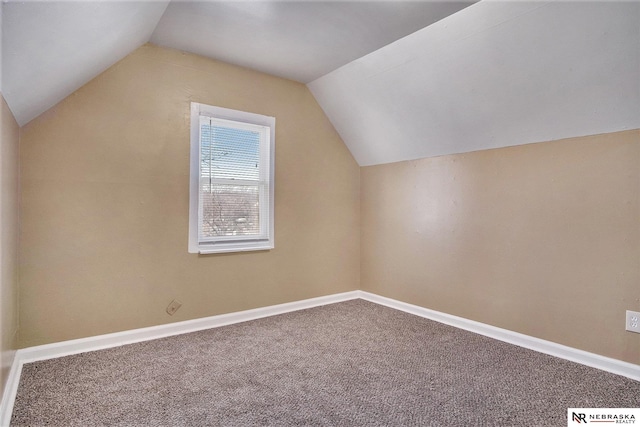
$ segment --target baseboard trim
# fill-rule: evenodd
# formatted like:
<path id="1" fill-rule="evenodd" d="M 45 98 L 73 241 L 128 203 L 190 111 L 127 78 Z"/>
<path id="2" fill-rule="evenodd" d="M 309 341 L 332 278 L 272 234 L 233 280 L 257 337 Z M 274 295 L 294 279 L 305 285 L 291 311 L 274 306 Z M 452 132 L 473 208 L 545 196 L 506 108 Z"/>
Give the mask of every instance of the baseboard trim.
<path id="1" fill-rule="evenodd" d="M 12 364 L 5 385 L 4 390 L 0 404 L 0 426 L 9 426 L 10 417 L 17 391 L 22 365 L 16 361 L 16 355 L 17 351 L 12 351 Z M 5 419 L 5 414 L 9 413 L 9 418 Z"/>
<path id="2" fill-rule="evenodd" d="M 403 302 L 364 291 L 359 291 L 359 297 L 365 300 L 429 319 L 515 345 L 560 358 L 640 381 L 640 365 L 634 364 L 603 356 L 523 334 L 467 319 Z"/>
<path id="3" fill-rule="evenodd" d="M 27 363 L 109 348 L 238 323 L 319 306 L 341 302 L 358 298 L 492 338 L 512 344 L 640 381 L 640 366 L 577 349 L 474 321 L 403 302 L 364 291 L 347 292 L 265 307 L 203 318 L 73 340 L 21 349 L 16 351 L 0 406 L 0 426 L 9 426 L 23 365 Z"/>
<path id="4" fill-rule="evenodd" d="M 2 404 L 0 408 L 0 426 L 9 426 L 22 368 L 25 363 L 39 361 L 130 344 L 239 323 L 314 307 L 336 303 L 359 298 L 359 291 L 352 291 L 275 305 L 203 318 L 102 335 L 25 348 L 17 350 L 3 396 Z"/>

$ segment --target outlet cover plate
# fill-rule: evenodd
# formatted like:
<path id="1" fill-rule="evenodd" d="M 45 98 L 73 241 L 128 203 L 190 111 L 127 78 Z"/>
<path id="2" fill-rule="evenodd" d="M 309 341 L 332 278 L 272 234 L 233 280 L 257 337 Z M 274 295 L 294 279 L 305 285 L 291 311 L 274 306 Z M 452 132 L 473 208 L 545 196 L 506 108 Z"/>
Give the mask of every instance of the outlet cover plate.
<path id="1" fill-rule="evenodd" d="M 640 333 L 640 312 L 638 312 L 627 310 L 626 313 L 626 330 L 633 332 Z"/>
<path id="2" fill-rule="evenodd" d="M 181 302 L 177 300 L 173 300 L 168 306 L 166 310 L 166 311 L 169 315 L 173 315 L 181 306 L 182 304 Z"/>

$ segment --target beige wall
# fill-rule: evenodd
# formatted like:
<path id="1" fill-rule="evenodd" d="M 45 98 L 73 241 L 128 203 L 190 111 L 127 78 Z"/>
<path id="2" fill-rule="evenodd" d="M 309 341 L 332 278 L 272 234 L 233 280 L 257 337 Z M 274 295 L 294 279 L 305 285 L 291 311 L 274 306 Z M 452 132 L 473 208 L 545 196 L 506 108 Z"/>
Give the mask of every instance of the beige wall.
<path id="1" fill-rule="evenodd" d="M 640 363 L 640 335 L 624 331 L 625 310 L 640 310 L 640 130 L 624 132 L 367 167 L 361 169 L 361 288 L 365 290 L 407 302 L 633 363 Z"/>
<path id="2" fill-rule="evenodd" d="M 181 52 L 145 45 L 21 129 L 22 219 L 20 270 L 20 343 L 22 347 L 202 317 L 359 289 L 359 168 L 307 88 L 301 84 Z M 266 252 L 200 256 L 188 253 L 189 123 L 190 101 L 257 113 L 276 117 L 275 250 Z M 174 297 L 184 304 L 172 318 L 164 310 Z"/>
<path id="3" fill-rule="evenodd" d="M 304 85 L 189 54 L 145 45 L 21 130 L 22 218 L 20 270 L 20 346 L 29 346 L 235 311 L 356 289 L 360 289 L 634 363 L 640 363 L 640 335 L 623 331 L 625 309 L 640 310 L 640 140 L 639 130 L 361 168 L 357 165 Z M 189 133 L 189 101 L 276 116 L 276 249 L 269 252 L 202 256 L 187 254 Z M 172 318 L 163 310 L 174 297 L 184 305 Z M 15 122 L 10 139 L 17 141 Z"/>
<path id="4" fill-rule="evenodd" d="M 19 161 L 19 128 L 3 97 L 1 97 L 0 123 L 0 258 L 0 396 L 2 396 L 4 388 L 17 346 L 18 312 L 17 269 L 18 257 L 19 207 L 18 167 Z"/>

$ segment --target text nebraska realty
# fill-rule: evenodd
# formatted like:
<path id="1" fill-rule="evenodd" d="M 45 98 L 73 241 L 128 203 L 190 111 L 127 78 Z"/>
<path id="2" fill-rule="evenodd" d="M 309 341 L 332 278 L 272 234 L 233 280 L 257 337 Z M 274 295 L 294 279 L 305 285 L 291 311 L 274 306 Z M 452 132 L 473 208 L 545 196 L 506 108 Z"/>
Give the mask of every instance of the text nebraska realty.
<path id="1" fill-rule="evenodd" d="M 605 422 L 621 424 L 635 424 L 636 419 L 633 414 L 589 414 L 588 418 L 590 422 Z M 586 423 L 587 421 L 585 415 L 587 414 L 578 414 L 574 413 L 574 422 L 577 418 Z"/>

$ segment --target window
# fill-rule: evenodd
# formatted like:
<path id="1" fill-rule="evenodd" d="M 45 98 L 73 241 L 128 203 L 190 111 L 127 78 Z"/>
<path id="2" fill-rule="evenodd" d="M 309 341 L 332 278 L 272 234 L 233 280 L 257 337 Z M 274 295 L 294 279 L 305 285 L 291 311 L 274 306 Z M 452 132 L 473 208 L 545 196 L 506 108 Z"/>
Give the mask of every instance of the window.
<path id="1" fill-rule="evenodd" d="M 189 233 L 189 252 L 202 254 L 273 249 L 274 245 L 274 148 L 275 118 L 261 115 L 195 103 L 191 103 L 191 151 Z"/>

